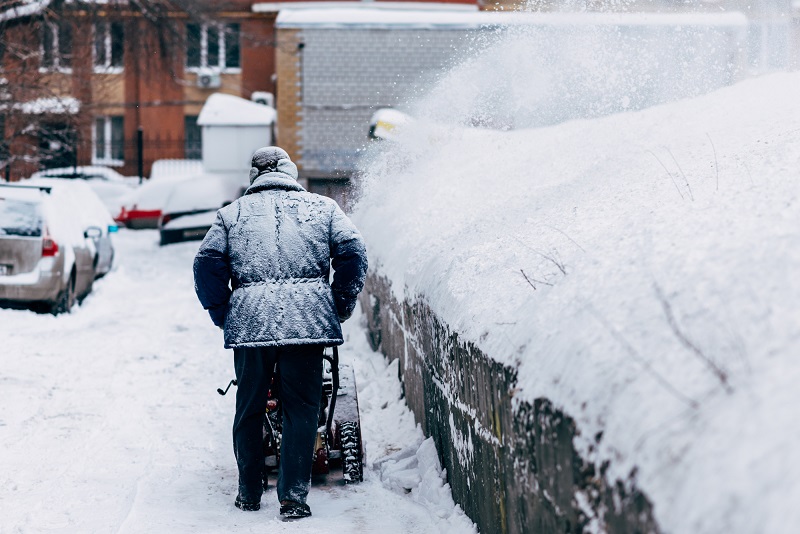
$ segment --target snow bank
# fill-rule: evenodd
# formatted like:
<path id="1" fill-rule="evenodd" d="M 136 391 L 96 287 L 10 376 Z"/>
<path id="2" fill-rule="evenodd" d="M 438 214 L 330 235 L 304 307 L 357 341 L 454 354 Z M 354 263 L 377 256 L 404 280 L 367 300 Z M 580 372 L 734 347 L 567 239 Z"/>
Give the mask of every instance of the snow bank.
<path id="1" fill-rule="evenodd" d="M 800 339 L 800 211 L 798 177 L 800 110 L 795 104 L 800 74 L 778 74 L 741 83 L 709 95 L 638 112 L 513 132 L 454 128 L 418 121 L 368 162 L 364 196 L 354 215 L 367 240 L 373 265 L 390 279 L 398 299 L 423 298 L 451 328 L 503 363 L 519 367 L 519 402 L 545 396 L 577 420 L 582 436 L 576 445 L 583 455 L 599 464 L 610 460 L 609 479 L 625 479 L 635 469 L 638 487 L 652 500 L 657 519 L 666 532 L 793 532 L 800 515 L 800 459 L 795 445 L 800 439 L 800 417 L 797 413 Z M 419 107 L 434 109 L 433 97 Z"/>

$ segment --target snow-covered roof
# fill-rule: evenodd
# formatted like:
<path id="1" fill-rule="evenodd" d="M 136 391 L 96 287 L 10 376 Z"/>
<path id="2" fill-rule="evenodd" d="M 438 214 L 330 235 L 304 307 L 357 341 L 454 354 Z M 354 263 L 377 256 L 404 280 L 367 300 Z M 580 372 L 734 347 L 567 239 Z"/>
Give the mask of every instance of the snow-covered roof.
<path id="1" fill-rule="evenodd" d="M 81 102 L 73 97 L 47 97 L 36 99 L 31 101 L 0 105 L 0 111 L 4 111 L 10 109 L 27 114 L 39 115 L 44 114 L 77 114 L 80 110 Z"/>
<path id="2" fill-rule="evenodd" d="M 713 14 L 699 13 L 562 13 L 477 11 L 473 12 L 446 10 L 379 9 L 346 7 L 322 9 L 283 9 L 275 20 L 278 28 L 302 28 L 306 27 L 323 28 L 359 27 L 368 28 L 441 28 L 454 29 L 514 25 L 571 26 L 593 25 L 612 26 L 641 26 L 650 25 L 675 26 L 747 26 L 747 19 L 744 14 L 736 12 Z"/>
<path id="3" fill-rule="evenodd" d="M 276 118 L 276 112 L 273 108 L 260 104 L 255 103 L 237 96 L 221 93 L 213 93 L 207 100 L 201 111 L 197 121 L 199 126 L 251 126 L 270 125 L 274 123 Z"/>
<path id="4" fill-rule="evenodd" d="M 286 9 L 343 9 L 341 8 L 392 10 L 437 10 L 460 11 L 478 11 L 478 4 L 465 4 L 422 2 L 403 2 L 347 1 L 310 1 L 306 2 L 271 2 L 257 3 L 252 6 L 253 13 L 273 13 L 282 11 Z"/>

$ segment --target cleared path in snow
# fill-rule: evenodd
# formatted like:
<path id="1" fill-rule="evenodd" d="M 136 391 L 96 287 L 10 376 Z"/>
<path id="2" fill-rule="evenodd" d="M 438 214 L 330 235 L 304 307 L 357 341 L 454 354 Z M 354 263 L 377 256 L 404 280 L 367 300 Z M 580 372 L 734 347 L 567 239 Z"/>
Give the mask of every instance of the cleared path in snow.
<path id="1" fill-rule="evenodd" d="M 56 317 L 15 310 L 0 310 L 0 392 L 0 532 L 266 532 L 469 532 L 475 529 L 454 503 L 437 467 L 430 440 L 425 442 L 400 396 L 395 364 L 387 366 L 381 356 L 369 352 L 357 318 L 346 324 L 342 359 L 350 359 L 356 367 L 368 460 L 363 484 L 344 486 L 338 473 L 316 481 L 309 498 L 314 517 L 289 524 L 279 519 L 273 481 L 259 512 L 242 513 L 233 506 L 237 480 L 230 435 L 234 405 L 233 395 L 221 397 L 214 391 L 233 377 L 232 352 L 222 349 L 222 334 L 211 323 L 194 296 L 191 266 L 197 242 L 159 248 L 156 232 L 121 232 L 117 239 L 118 269 L 95 284 L 95 292 L 70 315 Z"/>

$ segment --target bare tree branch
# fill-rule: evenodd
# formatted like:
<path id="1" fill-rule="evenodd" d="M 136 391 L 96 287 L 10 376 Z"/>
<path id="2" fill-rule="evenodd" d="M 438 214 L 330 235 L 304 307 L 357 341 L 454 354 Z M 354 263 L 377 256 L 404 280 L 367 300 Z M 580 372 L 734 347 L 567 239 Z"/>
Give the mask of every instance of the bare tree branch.
<path id="1" fill-rule="evenodd" d="M 685 198 L 681 191 L 672 174 L 667 168 L 657 155 L 651 150 L 646 151 L 651 154 L 658 162 L 662 167 L 670 178 L 672 182 L 680 196 L 682 200 Z"/>
<path id="2" fill-rule="evenodd" d="M 715 165 L 716 179 L 716 191 L 720 190 L 719 189 L 719 169 L 718 164 L 717 155 L 713 141 L 708 133 L 705 134 L 708 138 L 710 143 L 711 143 L 712 149 L 714 156 Z"/>
<path id="3" fill-rule="evenodd" d="M 629 342 L 592 307 L 590 306 L 589 311 L 593 316 L 611 335 L 626 351 L 629 355 L 643 367 L 645 371 L 651 375 L 664 389 L 681 401 L 687 404 L 690 408 L 695 409 L 699 408 L 699 403 L 686 395 L 679 390 L 656 370 L 652 366 L 649 361 L 642 357 Z"/>
<path id="4" fill-rule="evenodd" d="M 693 193 L 688 179 L 682 169 L 680 165 L 675 157 L 672 153 L 670 149 L 667 148 L 668 153 L 672 158 L 678 169 L 684 179 L 691 200 L 694 201 Z"/>
<path id="5" fill-rule="evenodd" d="M 706 364 L 706 365 L 718 379 L 727 393 L 732 393 L 733 389 L 729 383 L 728 375 L 726 371 L 719 366 L 699 349 L 687 336 L 679 327 L 675 318 L 671 305 L 658 284 L 654 282 L 653 286 L 657 297 L 661 304 L 668 323 L 673 333 L 685 348 L 686 348 Z"/>

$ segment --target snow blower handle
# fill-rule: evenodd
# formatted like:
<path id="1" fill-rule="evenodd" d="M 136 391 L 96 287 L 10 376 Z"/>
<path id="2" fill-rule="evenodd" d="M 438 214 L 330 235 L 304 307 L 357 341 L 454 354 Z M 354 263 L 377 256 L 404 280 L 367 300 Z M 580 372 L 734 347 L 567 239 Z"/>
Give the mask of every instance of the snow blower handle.
<path id="1" fill-rule="evenodd" d="M 332 437 L 331 431 L 337 396 L 339 387 L 339 368 L 338 366 L 339 362 L 338 347 L 333 345 L 333 354 L 332 358 L 324 358 L 331 362 L 332 386 L 330 406 L 326 426 L 326 437 Z"/>
<path id="2" fill-rule="evenodd" d="M 232 379 L 229 383 L 227 387 L 223 390 L 220 388 L 217 389 L 218 394 L 222 395 L 223 397 L 227 393 L 231 386 L 232 385 L 237 385 L 237 383 L 236 379 Z"/>

